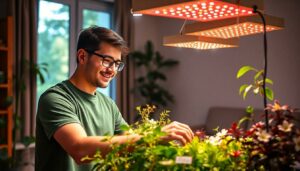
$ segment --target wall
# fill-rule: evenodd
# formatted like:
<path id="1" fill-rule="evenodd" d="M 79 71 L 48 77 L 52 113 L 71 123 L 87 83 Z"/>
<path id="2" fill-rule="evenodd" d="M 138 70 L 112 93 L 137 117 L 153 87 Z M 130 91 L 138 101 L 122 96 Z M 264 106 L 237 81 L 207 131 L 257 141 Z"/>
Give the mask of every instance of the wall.
<path id="1" fill-rule="evenodd" d="M 241 66 L 246 65 L 251 65 L 257 68 L 263 68 L 263 34 L 246 37 L 240 39 L 240 46 L 237 48 L 205 51 L 189 49 L 166 47 L 162 46 L 162 37 L 168 35 L 173 35 L 178 33 L 184 20 L 147 16 L 143 16 L 134 18 L 135 22 L 134 26 L 135 32 L 135 49 L 142 50 L 144 43 L 148 40 L 154 41 L 155 49 L 161 52 L 163 56 L 176 59 L 180 61 L 180 65 L 173 69 L 167 71 L 168 79 L 166 85 L 175 97 L 177 103 L 169 107 L 172 109 L 172 119 L 187 123 L 192 126 L 202 124 L 205 122 L 207 111 L 212 106 L 220 106 L 243 107 L 251 105 L 257 108 L 263 108 L 263 102 L 262 98 L 251 94 L 244 102 L 238 94 L 239 85 L 251 81 L 251 77 L 245 78 L 239 80 L 235 78 L 236 73 Z M 300 21 L 296 18 L 300 16 L 300 11 L 298 8 L 300 5 L 300 0 L 290 0 L 286 1 L 278 0 L 265 0 L 265 12 L 285 19 L 286 28 L 281 31 L 273 32 L 268 34 L 268 52 L 269 64 L 268 75 L 274 82 L 273 89 L 275 93 L 275 98 L 280 100 L 281 103 L 288 104 L 294 107 L 300 107 L 300 91 L 299 87 L 300 83 L 299 75 L 300 71 L 300 58 L 298 54 L 300 49 L 300 37 L 298 32 L 300 25 Z"/>

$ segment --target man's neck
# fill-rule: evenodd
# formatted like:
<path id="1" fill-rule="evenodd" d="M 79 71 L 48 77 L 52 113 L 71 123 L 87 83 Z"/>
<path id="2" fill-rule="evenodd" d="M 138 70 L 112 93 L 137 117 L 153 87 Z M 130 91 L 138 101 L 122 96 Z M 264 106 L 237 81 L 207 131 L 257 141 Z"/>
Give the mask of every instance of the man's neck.
<path id="1" fill-rule="evenodd" d="M 88 83 L 86 79 L 84 79 L 84 77 L 77 72 L 77 69 L 74 74 L 69 78 L 71 79 L 69 79 L 72 84 L 82 91 L 92 95 L 94 95 L 96 91 L 96 87 L 95 87 Z"/>

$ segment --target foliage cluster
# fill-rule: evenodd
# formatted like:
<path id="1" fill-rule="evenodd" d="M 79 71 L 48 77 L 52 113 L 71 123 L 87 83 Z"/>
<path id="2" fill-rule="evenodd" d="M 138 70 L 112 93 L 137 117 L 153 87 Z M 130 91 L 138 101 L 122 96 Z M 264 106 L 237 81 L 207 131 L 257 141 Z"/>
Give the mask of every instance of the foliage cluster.
<path id="1" fill-rule="evenodd" d="M 249 91 L 252 90 L 254 94 L 264 95 L 263 86 L 263 76 L 264 72 L 263 70 L 259 70 L 251 66 L 244 66 L 239 69 L 239 70 L 236 77 L 239 78 L 240 78 L 250 71 L 254 72 L 255 74 L 253 78 L 253 83 L 249 84 L 245 84 L 241 85 L 239 89 L 239 93 L 240 95 L 242 94 L 243 99 L 245 99 Z M 269 87 L 266 87 L 266 96 L 269 100 L 273 100 L 274 96 L 273 90 Z M 265 82 L 271 85 L 273 84 L 273 81 L 271 79 L 267 78 L 266 77 Z"/>
<path id="2" fill-rule="evenodd" d="M 244 143 L 245 148 L 249 151 L 249 168 L 252 170 L 256 169 L 263 168 L 267 170 L 291 170 L 296 161 L 300 162 L 300 128 L 296 126 L 300 121 L 296 119 L 295 113 L 294 112 L 295 110 L 286 105 L 281 106 L 277 100 L 275 100 L 274 105 L 269 104 L 266 109 L 273 113 L 269 113 L 269 131 L 267 131 L 265 123 L 259 122 L 255 124 L 248 130 L 244 133 L 244 138 L 249 138 L 249 141 Z"/>
<path id="3" fill-rule="evenodd" d="M 137 109 L 141 116 L 142 120 L 130 126 L 124 126 L 123 130 L 130 134 L 139 134 L 143 137 L 133 145 L 131 142 L 120 145 L 112 144 L 112 151 L 104 157 L 98 152 L 93 156 L 87 156 L 82 160 L 93 160 L 95 164 L 94 170 L 200 170 L 211 170 L 215 171 L 222 170 L 268 170 L 272 171 L 283 170 L 294 170 L 293 166 L 296 162 L 300 162 L 300 127 L 295 125 L 300 125 L 300 121 L 296 119 L 294 110 L 287 105 L 280 105 L 276 99 L 273 104 L 269 104 L 265 110 L 269 110 L 269 127 L 267 130 L 264 122 L 254 123 L 249 130 L 243 130 L 239 126 L 243 121 L 248 120 L 253 118 L 243 118 L 237 123 L 233 123 L 229 129 L 224 129 L 219 132 L 216 128 L 217 133 L 212 136 L 208 136 L 202 131 L 195 132 L 195 136 L 191 142 L 184 146 L 174 142 L 164 144 L 159 140 L 166 134 L 160 129 L 171 121 L 167 118 L 170 111 L 163 111 L 159 121 L 150 120 L 149 115 L 154 112 L 155 107 L 149 105 L 144 108 L 138 107 Z M 243 98 L 245 98 L 248 92 L 252 89 L 253 93 L 263 95 L 262 82 L 260 78 L 264 72 L 249 66 L 244 66 L 238 71 L 237 78 L 239 78 L 249 71 L 256 71 L 253 84 L 242 85 L 240 89 L 240 95 L 243 91 Z M 184 157 L 191 159 L 191 163 L 181 163 L 177 158 Z M 269 99 L 273 99 L 273 92 L 269 87 L 266 93 Z M 247 111 L 253 114 L 253 108 L 248 106 Z M 266 82 L 272 84 L 274 82 L 267 78 Z M 110 137 L 106 138 L 109 142 Z"/>
<path id="4" fill-rule="evenodd" d="M 120 145 L 112 144 L 112 151 L 104 157 L 102 157 L 99 151 L 93 156 L 87 156 L 82 160 L 93 160 L 95 164 L 94 170 L 242 170 L 246 167 L 247 153 L 242 151 L 242 143 L 238 140 L 230 136 L 226 136 L 226 129 L 214 136 L 208 137 L 201 133 L 203 132 L 197 132 L 197 136 L 194 137 L 193 141 L 185 146 L 182 146 L 176 142 L 162 143 L 160 138 L 166 134 L 161 131 L 162 126 L 167 124 L 171 121 L 168 119 L 169 111 L 165 111 L 161 112 L 159 121 L 150 120 L 148 115 L 154 111 L 155 107 L 149 105 L 145 108 L 138 107 L 137 109 L 140 113 L 142 120 L 131 126 L 123 126 L 123 130 L 130 134 L 139 134 L 143 137 L 133 145 L 131 142 Z M 192 163 L 188 164 L 181 163 L 177 161 L 178 157 L 192 157 Z M 109 137 L 104 141 L 109 141 L 111 137 Z"/>
<path id="5" fill-rule="evenodd" d="M 152 104 L 158 106 L 167 106 L 170 102 L 173 103 L 174 101 L 173 97 L 161 84 L 162 82 L 167 80 L 167 78 L 163 71 L 168 68 L 174 67 L 180 63 L 176 60 L 170 59 L 165 59 L 159 52 L 155 51 L 152 42 L 148 41 L 145 45 L 145 52 L 137 51 L 131 52 L 130 56 L 133 60 L 137 69 L 140 74 L 136 80 L 136 85 L 134 89 L 135 93 L 139 94 L 143 98 L 144 104 Z"/>
<path id="6" fill-rule="evenodd" d="M 104 157 L 98 152 L 93 156 L 87 156 L 82 160 L 93 160 L 95 164 L 94 170 L 226 170 L 230 171 L 237 170 L 291 170 L 296 161 L 300 162 L 300 129 L 295 126 L 296 119 L 293 115 L 294 110 L 285 105 L 281 106 L 276 100 L 274 105 L 269 104 L 267 109 L 274 113 L 270 113 L 270 132 L 266 132 L 265 127 L 263 122 L 254 123 L 249 130 L 242 130 L 236 122 L 232 124 L 231 128 L 217 131 L 216 135 L 208 136 L 202 131 L 197 131 L 194 138 L 191 143 L 183 146 L 175 142 L 170 142 L 165 144 L 160 141 L 161 137 L 165 135 L 161 130 L 162 126 L 170 122 L 167 118 L 169 111 L 162 111 L 160 120 L 156 121 L 148 119 L 149 113 L 154 112 L 154 107 L 149 105 L 145 108 L 137 108 L 141 115 L 142 120 L 131 126 L 123 126 L 123 130 L 130 134 L 138 134 L 143 135 L 141 139 L 133 145 L 130 141 L 127 143 L 120 145 L 113 144 L 111 152 Z M 178 157 L 186 157 L 191 158 L 192 163 L 181 163 L 177 161 Z M 111 137 L 109 137 L 104 141 L 109 141 Z"/>

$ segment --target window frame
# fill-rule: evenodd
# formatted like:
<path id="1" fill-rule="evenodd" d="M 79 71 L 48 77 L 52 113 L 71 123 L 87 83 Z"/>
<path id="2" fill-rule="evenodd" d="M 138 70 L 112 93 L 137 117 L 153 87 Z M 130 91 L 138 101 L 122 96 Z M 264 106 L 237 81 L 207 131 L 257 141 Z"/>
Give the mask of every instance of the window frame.
<path id="1" fill-rule="evenodd" d="M 110 24 L 110 29 L 115 29 L 113 28 L 114 18 L 113 7 L 113 3 L 107 2 L 96 2 L 92 0 L 79 0 L 78 3 L 78 10 L 77 15 L 78 21 L 77 25 L 78 35 L 81 30 L 81 29 L 83 26 L 83 10 L 86 9 L 95 11 L 99 11 L 107 13 L 109 13 L 110 17 L 111 17 Z M 110 83 L 108 86 L 110 86 L 109 92 L 109 96 L 114 100 L 116 100 L 116 93 L 117 89 L 116 84 L 117 86 L 116 79 L 115 77 Z M 76 68 L 76 65 L 71 67 Z M 74 62 L 71 62 L 71 64 L 74 64 Z M 73 50 L 76 51 L 76 50 L 77 49 Z M 76 60 L 75 63 L 76 64 Z M 75 42 L 76 44 L 76 41 Z"/>
<path id="2" fill-rule="evenodd" d="M 109 13 L 111 17 L 110 26 L 111 29 L 114 29 L 113 25 L 114 21 L 114 0 L 104 0 L 100 1 L 90 0 L 43 0 L 45 1 L 63 4 L 64 5 L 68 5 L 70 10 L 69 33 L 69 66 L 68 64 L 69 70 L 68 77 L 69 77 L 75 72 L 77 65 L 76 59 L 77 53 L 76 48 L 77 50 L 77 36 L 81 30 L 83 22 L 83 10 L 86 9 L 98 11 L 101 11 Z M 117 87 L 116 86 L 116 78 L 114 78 L 111 82 L 109 86 L 111 86 L 110 88 L 109 95 L 112 99 L 116 100 Z"/>

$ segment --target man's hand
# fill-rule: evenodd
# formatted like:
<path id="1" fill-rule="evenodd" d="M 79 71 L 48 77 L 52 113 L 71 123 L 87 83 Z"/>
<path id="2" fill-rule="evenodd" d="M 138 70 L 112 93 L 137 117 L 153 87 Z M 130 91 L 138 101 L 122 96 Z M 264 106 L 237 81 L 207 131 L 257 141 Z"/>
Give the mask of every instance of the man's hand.
<path id="1" fill-rule="evenodd" d="M 163 137 L 162 136 L 162 140 L 168 142 L 174 140 L 180 141 L 183 145 L 184 145 L 189 142 L 191 142 L 194 136 L 194 135 L 192 131 L 188 125 L 180 123 L 175 121 L 167 125 L 162 128 L 162 131 L 167 133 L 167 135 Z"/>

